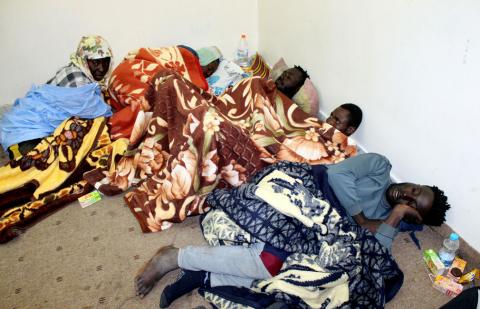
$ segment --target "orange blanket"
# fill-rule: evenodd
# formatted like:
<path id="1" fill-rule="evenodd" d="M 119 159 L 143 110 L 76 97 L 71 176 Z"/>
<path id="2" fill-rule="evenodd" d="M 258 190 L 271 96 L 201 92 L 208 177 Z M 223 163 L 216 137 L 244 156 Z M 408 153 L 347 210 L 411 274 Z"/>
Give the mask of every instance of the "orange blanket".
<path id="1" fill-rule="evenodd" d="M 112 73 L 109 83 L 109 96 L 108 103 L 117 111 L 111 118 L 109 122 L 111 128 L 110 133 L 113 140 L 123 137 L 129 138 L 137 115 L 140 110 L 149 111 L 151 108 L 146 98 L 148 89 L 153 77 L 160 71 L 165 69 L 174 70 L 185 79 L 190 81 L 201 89 L 207 90 L 208 86 L 207 82 L 203 75 L 198 58 L 187 49 L 182 47 L 167 47 L 163 48 L 141 48 L 128 54 L 124 61 L 118 65 Z"/>

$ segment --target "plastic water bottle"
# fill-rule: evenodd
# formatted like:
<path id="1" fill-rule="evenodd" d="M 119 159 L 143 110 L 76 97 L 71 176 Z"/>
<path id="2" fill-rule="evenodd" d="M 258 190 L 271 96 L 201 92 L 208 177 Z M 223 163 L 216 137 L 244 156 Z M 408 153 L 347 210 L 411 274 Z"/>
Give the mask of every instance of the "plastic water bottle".
<path id="1" fill-rule="evenodd" d="M 246 37 L 246 35 L 242 33 L 241 38 L 238 47 L 236 51 L 236 55 L 235 60 L 236 58 L 236 63 L 241 67 L 248 67 L 249 65 L 248 52 L 248 45 Z"/>
<path id="2" fill-rule="evenodd" d="M 443 247 L 439 250 L 439 255 L 440 259 L 447 268 L 451 266 L 452 262 L 454 259 L 457 251 L 459 247 L 459 238 L 458 234 L 454 233 L 451 233 L 449 238 L 445 239 L 443 243 Z"/>

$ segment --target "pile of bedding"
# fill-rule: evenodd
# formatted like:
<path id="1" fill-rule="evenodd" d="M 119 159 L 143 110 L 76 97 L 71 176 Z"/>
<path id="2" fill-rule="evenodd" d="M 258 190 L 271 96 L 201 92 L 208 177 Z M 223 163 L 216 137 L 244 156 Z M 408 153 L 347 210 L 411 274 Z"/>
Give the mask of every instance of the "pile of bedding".
<path id="1" fill-rule="evenodd" d="M 44 138 L 31 152 L 10 162 L 0 169 L 0 196 L 2 200 L 0 207 L 0 237 L 6 241 L 16 235 L 16 229 L 96 188 L 106 195 L 120 194 L 133 186 L 138 187 L 126 194 L 125 200 L 145 232 L 162 231 L 176 222 L 182 222 L 187 216 L 206 212 L 209 208 L 204 202 L 207 194 L 217 187 L 235 187 L 245 182 L 253 173 L 278 160 L 324 164 L 337 162 L 356 154 L 356 147 L 340 132 L 306 113 L 276 89 L 272 81 L 257 77 L 247 78 L 217 97 L 207 92 L 208 87 L 197 58 L 186 47 L 143 48 L 131 53 L 113 72 L 109 88 L 110 97 L 108 101 L 118 110 L 107 122 L 102 116 L 89 121 L 70 117 L 59 125 L 53 134 Z"/>
<path id="2" fill-rule="evenodd" d="M 24 99 L 18 101 L 14 108 L 8 113 L 10 122 L 2 128 L 8 131 L 9 141 L 18 142 L 10 138 L 16 138 L 24 132 L 28 138 L 43 137 L 36 147 L 23 156 L 19 156 L 0 168 L 0 243 L 11 240 L 29 225 L 91 191 L 94 187 L 82 177 L 85 172 L 93 170 L 106 173 L 115 171 L 115 164 L 127 149 L 128 139 L 124 138 L 130 135 L 138 111 L 147 109 L 145 96 L 152 77 L 162 69 L 172 69 L 201 87 L 208 88 L 197 59 L 191 52 L 184 48 L 171 47 L 157 49 L 143 48 L 131 53 L 114 71 L 109 90 L 111 97 L 107 101 L 119 110 L 108 120 L 103 117 L 111 114 L 110 107 L 103 102 L 98 85 L 94 83 L 78 88 L 69 88 L 46 85 L 33 88 Z M 72 115 L 93 119 L 68 118 Z"/>
<path id="3" fill-rule="evenodd" d="M 125 201 L 139 222 L 144 232 L 153 232 L 166 229 L 176 222 L 181 222 L 189 215 L 204 213 L 209 208 L 204 202 L 206 195 L 218 186 L 237 186 L 243 183 L 255 172 L 277 160 L 285 160 L 315 164 L 326 164 L 340 161 L 356 153 L 356 148 L 345 135 L 305 113 L 281 93 L 277 92 L 273 82 L 256 77 L 245 79 L 219 97 L 213 96 L 173 71 L 161 70 L 152 81 L 154 88 L 148 102 L 149 109 L 139 111 L 130 138 L 128 151 L 118 164 L 116 170 L 111 173 L 95 170 L 85 174 L 84 178 L 106 195 L 119 194 L 134 185 L 139 187 L 126 194 Z"/>
<path id="4" fill-rule="evenodd" d="M 249 245 L 256 242 L 263 242 L 290 253 L 279 273 L 270 279 L 256 280 L 251 289 L 228 287 L 203 288 L 200 292 L 205 298 L 219 308 L 263 308 L 276 301 L 280 301 L 296 308 L 383 308 L 385 303 L 392 299 L 403 283 L 403 274 L 387 249 L 381 245 L 369 231 L 350 221 L 328 184 L 326 169 L 314 179 L 311 165 L 282 161 L 268 167 L 253 176 L 249 182 L 230 190 L 214 190 L 207 199 L 208 204 L 214 208 L 202 219 L 202 229 L 206 240 L 211 246 L 228 245 Z"/>

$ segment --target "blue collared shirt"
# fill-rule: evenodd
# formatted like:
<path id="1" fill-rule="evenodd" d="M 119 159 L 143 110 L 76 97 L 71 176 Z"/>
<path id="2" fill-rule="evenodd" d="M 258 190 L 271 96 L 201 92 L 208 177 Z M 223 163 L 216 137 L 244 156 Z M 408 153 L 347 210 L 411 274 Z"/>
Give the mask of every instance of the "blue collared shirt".
<path id="1" fill-rule="evenodd" d="M 373 153 L 368 153 L 364 154 L 360 154 L 336 164 L 328 165 L 328 182 L 340 202 L 350 216 L 354 216 L 362 212 L 366 218 L 371 219 L 386 220 L 390 214 L 392 209 L 386 199 L 386 192 L 391 183 L 390 175 L 391 165 L 388 159 L 381 155 Z M 375 236 L 379 242 L 390 250 L 394 238 L 399 230 L 385 223 L 382 223 L 375 234 Z"/>

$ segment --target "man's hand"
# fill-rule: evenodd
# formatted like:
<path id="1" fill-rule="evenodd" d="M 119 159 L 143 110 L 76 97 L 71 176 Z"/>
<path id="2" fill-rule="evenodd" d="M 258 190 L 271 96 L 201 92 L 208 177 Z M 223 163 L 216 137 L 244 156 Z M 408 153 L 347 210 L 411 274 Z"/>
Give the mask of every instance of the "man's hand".
<path id="1" fill-rule="evenodd" d="M 390 215 L 385 222 L 387 224 L 395 228 L 398 227 L 399 224 L 402 219 L 407 219 L 415 223 L 419 224 L 422 222 L 422 218 L 418 211 L 412 207 L 409 206 L 405 204 L 397 204 L 393 209 L 392 213 Z"/>
<path id="2" fill-rule="evenodd" d="M 419 212 L 414 208 L 405 204 L 398 204 L 394 207 L 393 211 L 398 213 L 402 215 L 402 219 L 407 219 L 415 223 L 420 224 L 421 224 L 423 220 Z"/>

